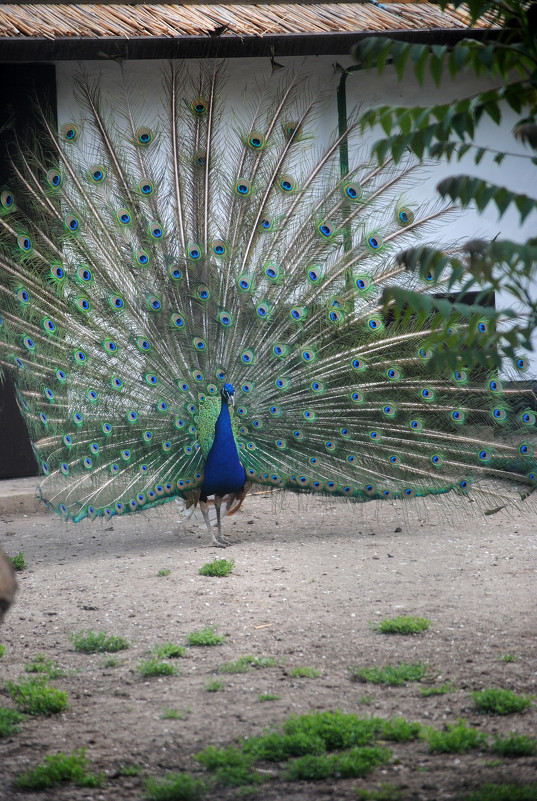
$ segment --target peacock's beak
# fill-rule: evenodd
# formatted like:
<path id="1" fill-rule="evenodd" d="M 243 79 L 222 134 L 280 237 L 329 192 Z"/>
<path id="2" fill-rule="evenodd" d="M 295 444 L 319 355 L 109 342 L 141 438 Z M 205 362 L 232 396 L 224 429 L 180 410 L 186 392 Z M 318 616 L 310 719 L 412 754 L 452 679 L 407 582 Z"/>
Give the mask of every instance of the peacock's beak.
<path id="1" fill-rule="evenodd" d="M 235 403 L 235 398 L 234 394 L 230 394 L 229 398 L 229 402 L 230 402 L 233 407 Z"/>

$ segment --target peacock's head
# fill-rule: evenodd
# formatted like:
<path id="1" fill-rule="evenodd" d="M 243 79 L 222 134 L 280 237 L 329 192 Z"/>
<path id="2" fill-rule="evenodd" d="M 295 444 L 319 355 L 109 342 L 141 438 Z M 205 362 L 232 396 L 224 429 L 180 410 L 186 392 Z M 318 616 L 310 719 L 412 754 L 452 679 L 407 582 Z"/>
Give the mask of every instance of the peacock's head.
<path id="1" fill-rule="evenodd" d="M 231 405 L 234 405 L 234 395 L 235 391 L 233 385 L 227 382 L 222 389 L 221 392 L 222 401 L 226 404 L 231 403 Z"/>

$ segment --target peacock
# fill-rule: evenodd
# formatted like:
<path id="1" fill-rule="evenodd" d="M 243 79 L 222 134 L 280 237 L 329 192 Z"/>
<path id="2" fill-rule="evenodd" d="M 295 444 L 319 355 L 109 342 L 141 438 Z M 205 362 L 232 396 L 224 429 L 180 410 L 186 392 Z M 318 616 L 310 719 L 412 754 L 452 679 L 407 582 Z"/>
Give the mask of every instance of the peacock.
<path id="1" fill-rule="evenodd" d="M 535 485 L 535 405 L 530 383 L 503 383 L 497 373 L 462 362 L 456 370 L 434 365 L 434 321 L 408 316 L 398 320 L 383 299 L 384 290 L 395 285 L 427 292 L 443 290 L 442 276 L 417 276 L 396 256 L 428 230 L 443 224 L 454 210 L 433 204 L 418 209 L 406 200 L 406 192 L 420 177 L 419 164 L 411 159 L 373 163 L 361 145 L 358 112 L 322 143 L 316 135 L 328 100 L 309 75 L 279 69 L 246 90 L 240 108 L 226 106 L 226 63 L 202 62 L 198 69 L 174 61 L 164 66 L 157 112 L 150 113 L 139 83 L 129 78 L 128 64 L 113 65 L 120 93 L 109 99 L 100 80 L 81 71 L 74 87 L 79 118 L 57 122 L 41 109 L 40 130 L 32 146 L 21 146 L 13 160 L 13 182 L 0 193 L 0 361 L 15 376 L 18 398 L 42 474 L 41 497 L 52 510 L 71 521 L 135 513 L 181 497 L 189 508 L 199 505 L 214 545 L 226 546 L 220 517 L 239 508 L 251 486 L 343 498 L 358 502 L 450 493 L 454 503 L 473 496 L 497 500 L 501 485 L 513 484 L 527 497 Z M 455 320 L 454 327 L 473 324 L 486 342 L 488 321 Z M 511 366 L 518 379 L 529 365 L 522 355 Z M 213 497 L 217 520 L 215 533 L 207 509 Z"/>

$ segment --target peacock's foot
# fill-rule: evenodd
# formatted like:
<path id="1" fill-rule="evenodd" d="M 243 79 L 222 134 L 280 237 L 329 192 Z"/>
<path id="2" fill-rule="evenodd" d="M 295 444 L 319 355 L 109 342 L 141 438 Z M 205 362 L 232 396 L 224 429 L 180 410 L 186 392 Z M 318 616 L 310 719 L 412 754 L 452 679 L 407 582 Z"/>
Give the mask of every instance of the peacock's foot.
<path id="1" fill-rule="evenodd" d="M 233 540 L 229 539 L 223 535 L 220 535 L 220 537 L 217 537 L 217 541 L 220 547 L 227 547 L 233 544 Z"/>

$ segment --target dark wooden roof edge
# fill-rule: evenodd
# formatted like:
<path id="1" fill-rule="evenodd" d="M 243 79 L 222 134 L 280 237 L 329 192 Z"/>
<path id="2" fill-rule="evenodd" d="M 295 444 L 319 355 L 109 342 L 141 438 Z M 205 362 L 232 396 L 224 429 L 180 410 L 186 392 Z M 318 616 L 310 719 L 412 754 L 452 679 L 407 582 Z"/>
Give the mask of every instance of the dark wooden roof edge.
<path id="1" fill-rule="evenodd" d="M 479 29 L 429 29 L 431 30 L 306 34 L 296 34 L 215 38 L 207 36 L 109 38 L 103 37 L 74 37 L 50 39 L 42 37 L 16 38 L 0 38 L 0 62 L 13 62 L 66 61 L 111 59 L 146 59 L 233 58 L 274 55 L 280 57 L 315 55 L 348 55 L 354 43 L 372 36 L 383 36 L 414 43 L 451 45 L 465 38 L 483 39 L 487 37 L 494 38 L 498 32 Z"/>

